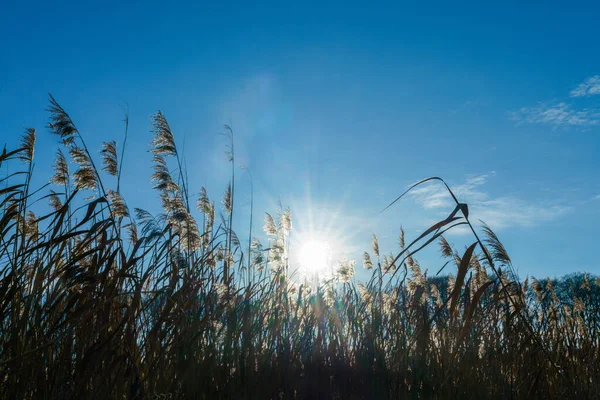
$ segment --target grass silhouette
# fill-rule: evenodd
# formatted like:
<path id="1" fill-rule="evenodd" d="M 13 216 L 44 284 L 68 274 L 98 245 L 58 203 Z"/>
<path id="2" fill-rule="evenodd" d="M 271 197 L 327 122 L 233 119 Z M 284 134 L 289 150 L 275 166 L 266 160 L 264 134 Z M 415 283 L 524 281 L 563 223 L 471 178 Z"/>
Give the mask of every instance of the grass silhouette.
<path id="1" fill-rule="evenodd" d="M 274 218 L 267 213 L 264 229 L 270 240 L 266 247 L 256 240 L 244 248 L 232 228 L 235 196 L 234 139 L 232 128 L 225 127 L 232 170 L 220 211 L 202 187 L 196 204 L 190 205 L 190 191 L 185 170 L 167 120 L 160 111 L 153 115 L 153 168 L 149 175 L 163 207 L 160 216 L 129 206 L 120 194 L 124 147 L 119 158 L 117 142 L 104 142 L 99 169 L 78 130 L 66 111 L 50 96 L 50 131 L 61 139 L 50 184 L 31 188 L 36 132 L 27 128 L 18 149 L 1 153 L 0 163 L 21 164 L 21 169 L 2 178 L 0 193 L 0 398 L 205 398 L 209 399 L 358 398 L 594 398 L 600 390 L 600 280 L 583 273 L 556 280 L 519 280 L 498 237 L 485 225 L 479 234 L 469 220 L 468 206 L 460 202 L 441 178 L 427 179 L 442 181 L 457 204 L 453 212 L 406 245 L 402 232 L 398 251 L 385 256 L 374 235 L 371 251 L 364 253 L 363 266 L 372 274 L 368 282 L 354 280 L 354 261 L 342 261 L 335 276 L 317 286 L 290 277 L 288 255 L 292 218 L 290 210 L 283 210 Z M 439 244 L 447 276 L 426 276 L 415 256 L 421 249 Z M 442 234 L 459 225 L 471 228 L 473 244 L 460 253 L 449 244 Z M 48 202 L 47 213 L 37 216 L 33 211 L 41 202 Z"/>

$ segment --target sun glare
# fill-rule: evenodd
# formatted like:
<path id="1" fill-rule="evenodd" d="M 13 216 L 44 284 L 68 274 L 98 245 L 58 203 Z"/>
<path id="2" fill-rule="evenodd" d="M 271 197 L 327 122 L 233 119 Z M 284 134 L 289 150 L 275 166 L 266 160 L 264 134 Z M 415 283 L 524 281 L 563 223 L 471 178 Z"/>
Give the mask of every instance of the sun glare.
<path id="1" fill-rule="evenodd" d="M 301 267 L 306 273 L 313 274 L 318 274 L 326 272 L 329 266 L 331 254 L 331 249 L 327 243 L 312 239 L 305 242 L 302 247 L 299 255 L 299 259 Z"/>

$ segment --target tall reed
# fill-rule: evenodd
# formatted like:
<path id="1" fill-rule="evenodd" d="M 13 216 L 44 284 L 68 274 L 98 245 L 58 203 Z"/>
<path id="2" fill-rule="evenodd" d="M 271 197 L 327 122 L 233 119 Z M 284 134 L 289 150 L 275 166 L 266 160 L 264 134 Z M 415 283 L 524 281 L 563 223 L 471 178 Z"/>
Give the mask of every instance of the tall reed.
<path id="1" fill-rule="evenodd" d="M 293 215 L 284 209 L 275 218 L 266 213 L 264 230 L 269 239 L 265 247 L 248 233 L 248 247 L 242 246 L 232 227 L 235 189 L 233 130 L 226 126 L 233 172 L 222 202 L 223 222 L 217 222 L 218 208 L 201 187 L 195 211 L 190 205 L 190 190 L 183 161 L 167 119 L 159 110 L 152 118 L 152 170 L 148 174 L 161 202 L 162 212 L 156 216 L 140 208 L 130 208 L 121 194 L 124 150 L 129 121 L 125 120 L 125 136 L 121 150 L 115 141 L 103 143 L 100 164 L 96 164 L 76 124 L 54 98 L 50 97 L 50 131 L 62 140 L 49 187 L 31 188 L 34 166 L 36 130 L 27 129 L 17 150 L 3 150 L 0 163 L 21 164 L 21 169 L 1 178 L 0 208 L 0 398 L 356 398 L 594 398 L 600 389 L 600 278 L 581 273 L 558 280 L 518 280 L 507 252 L 491 228 L 477 229 L 470 223 L 468 209 L 445 185 L 457 204 L 452 213 L 407 244 L 402 230 L 396 253 L 385 253 L 374 235 L 371 252 L 364 252 L 362 265 L 372 275 L 368 281 L 356 280 L 354 261 L 342 260 L 334 276 L 317 286 L 296 280 L 290 273 L 288 255 Z M 450 275 L 431 274 L 415 259 L 420 250 L 437 243 L 446 262 L 441 269 Z M 473 244 L 460 252 L 445 239 L 444 233 L 457 226 L 467 226 L 473 233 Z"/>

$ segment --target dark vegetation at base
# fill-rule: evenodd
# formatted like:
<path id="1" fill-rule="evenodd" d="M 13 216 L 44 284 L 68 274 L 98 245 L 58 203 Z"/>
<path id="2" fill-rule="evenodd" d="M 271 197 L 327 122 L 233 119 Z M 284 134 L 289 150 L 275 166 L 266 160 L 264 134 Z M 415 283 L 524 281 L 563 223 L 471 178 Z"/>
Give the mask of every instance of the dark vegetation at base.
<path id="1" fill-rule="evenodd" d="M 103 144 L 102 163 L 98 169 L 81 135 L 66 112 L 51 97 L 49 130 L 62 140 L 50 187 L 31 188 L 36 131 L 26 130 L 20 149 L 2 152 L 0 164 L 10 163 L 12 173 L 2 178 L 0 193 L 0 398 L 228 398 L 596 398 L 600 392 L 600 280 L 582 273 L 556 280 L 517 279 L 509 257 L 496 235 L 484 226 L 482 241 L 473 229 L 474 245 L 458 253 L 441 234 L 457 224 L 472 227 L 468 219 L 468 207 L 457 200 L 454 212 L 407 246 L 402 232 L 397 253 L 383 254 L 375 236 L 370 251 L 364 255 L 363 266 L 373 274 L 365 284 L 353 279 L 354 263 L 341 261 L 336 276 L 316 287 L 290 279 L 287 257 L 292 224 L 290 210 L 282 210 L 276 219 L 267 214 L 264 230 L 269 236 L 268 247 L 256 242 L 243 247 L 231 228 L 235 191 L 233 131 L 225 127 L 233 176 L 223 198 L 220 224 L 216 219 L 217 208 L 202 188 L 194 203 L 171 129 L 161 112 L 153 116 L 153 169 L 149 173 L 163 205 L 162 215 L 129 208 L 119 192 L 123 150 L 119 154 L 115 141 Z M 444 278 L 425 271 L 414 257 L 422 245 L 438 244 L 446 261 Z"/>

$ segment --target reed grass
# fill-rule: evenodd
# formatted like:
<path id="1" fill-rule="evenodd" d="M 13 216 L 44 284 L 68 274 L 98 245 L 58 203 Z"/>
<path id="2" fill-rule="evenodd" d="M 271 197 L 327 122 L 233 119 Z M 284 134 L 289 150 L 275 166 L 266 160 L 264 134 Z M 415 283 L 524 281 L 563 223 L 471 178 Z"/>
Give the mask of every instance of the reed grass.
<path id="1" fill-rule="evenodd" d="M 396 251 L 386 256 L 375 236 L 359 267 L 349 260 L 342 261 L 334 277 L 318 285 L 298 281 L 290 274 L 288 256 L 292 222 L 291 210 L 282 210 L 275 218 L 266 213 L 264 230 L 269 239 L 264 246 L 248 232 L 249 246 L 242 246 L 233 228 L 235 185 L 233 129 L 226 127 L 232 173 L 219 209 L 201 187 L 195 210 L 190 205 L 190 190 L 184 165 L 167 119 L 160 111 L 152 116 L 152 169 L 149 176 L 163 207 L 158 216 L 128 205 L 120 192 L 124 150 L 114 141 L 103 143 L 99 169 L 77 128 L 65 110 L 50 96 L 50 131 L 62 140 L 49 187 L 33 188 L 30 184 L 34 169 L 36 131 L 27 129 L 17 150 L 3 150 L 0 161 L 21 167 L 0 181 L 0 398 L 88 398 L 92 399 L 201 398 L 211 399 L 350 398 L 595 398 L 600 392 L 600 278 L 580 273 L 557 280 L 518 279 L 508 253 L 494 232 L 485 225 L 479 233 L 469 220 L 468 205 L 461 203 L 446 185 L 457 205 L 451 214 L 406 245 L 403 231 Z M 436 276 L 425 271 L 415 257 L 422 248 L 438 244 L 446 262 Z M 473 244 L 459 252 L 442 235 L 459 225 L 468 226 L 473 235 Z M 365 268 L 372 277 L 363 283 L 354 277 L 355 268 Z M 49 203 L 39 217 L 40 201 Z"/>

